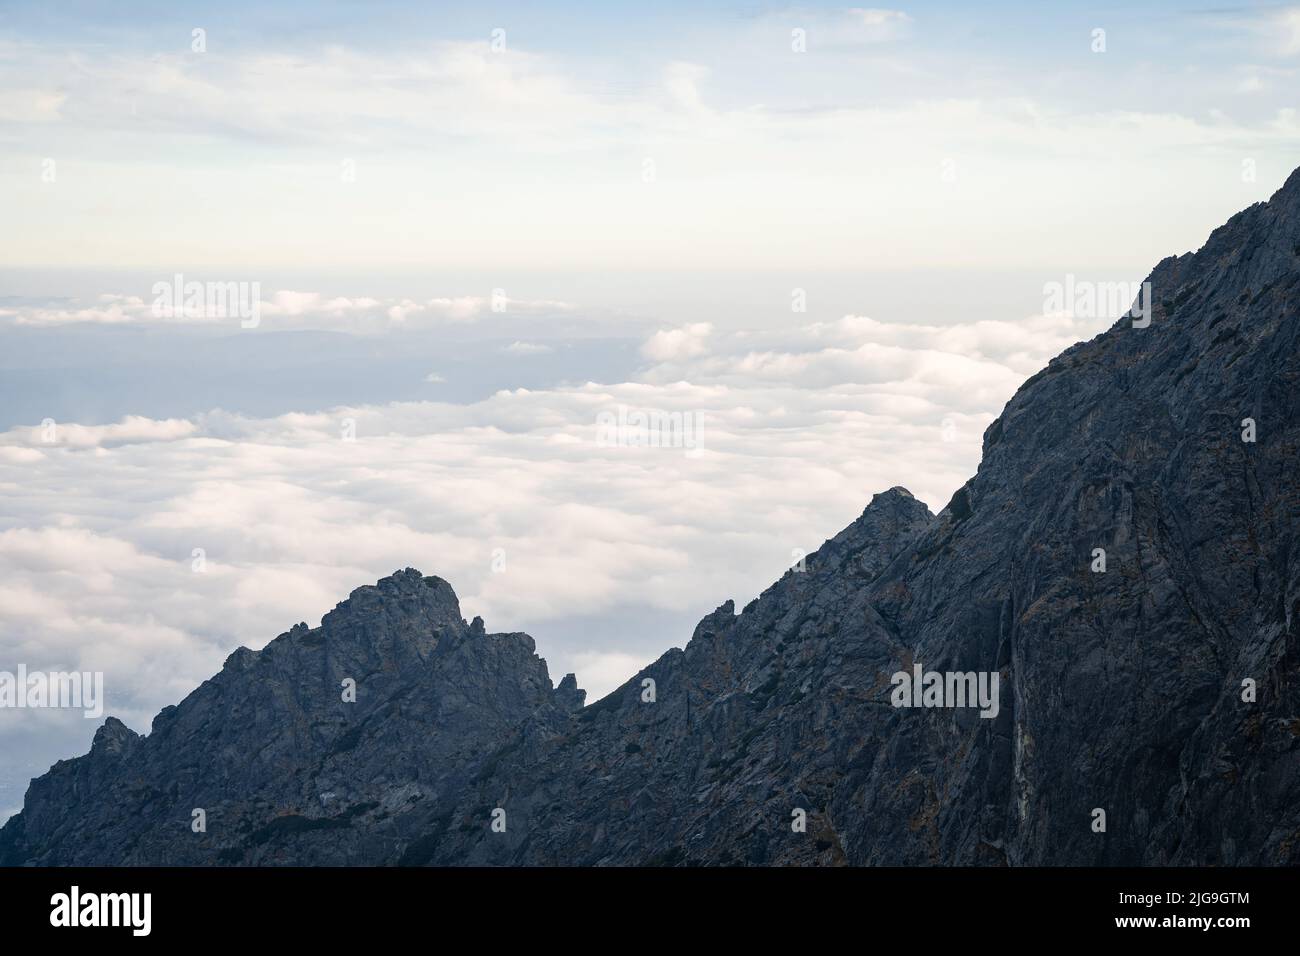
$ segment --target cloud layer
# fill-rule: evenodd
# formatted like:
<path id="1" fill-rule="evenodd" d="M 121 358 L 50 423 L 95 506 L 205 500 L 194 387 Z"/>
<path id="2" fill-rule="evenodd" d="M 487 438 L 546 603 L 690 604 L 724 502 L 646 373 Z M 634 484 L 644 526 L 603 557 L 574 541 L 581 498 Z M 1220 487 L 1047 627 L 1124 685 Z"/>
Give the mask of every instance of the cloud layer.
<path id="1" fill-rule="evenodd" d="M 259 419 L 214 412 L 188 419 L 128 418 L 111 425 L 37 424 L 0 433 L 0 582 L 0 634 L 5 658 L 47 668 L 106 670 L 110 706 L 140 728 L 158 707 L 182 696 L 239 644 L 257 647 L 300 619 L 314 622 L 353 588 L 410 564 L 453 581 L 468 614 L 482 614 L 491 628 L 564 631 L 566 621 L 635 613 L 698 614 L 729 597 L 747 601 L 791 563 L 795 549 L 811 550 L 855 517 L 874 492 L 901 483 L 937 510 L 975 468 L 983 430 L 1022 380 L 1053 353 L 1104 325 L 1061 317 L 945 327 L 895 326 L 855 316 L 783 332 L 716 333 L 696 327 L 660 332 L 648 339 L 646 353 L 658 358 L 637 381 L 503 392 L 468 406 L 420 401 Z M 635 665 L 688 635 L 679 632 L 629 646 L 614 627 L 605 633 L 566 633 L 540 647 L 557 674 L 572 668 L 596 695 L 609 690 Z M 649 442 L 634 433 L 603 433 L 599 422 L 638 415 L 697 422 L 688 442 Z"/>

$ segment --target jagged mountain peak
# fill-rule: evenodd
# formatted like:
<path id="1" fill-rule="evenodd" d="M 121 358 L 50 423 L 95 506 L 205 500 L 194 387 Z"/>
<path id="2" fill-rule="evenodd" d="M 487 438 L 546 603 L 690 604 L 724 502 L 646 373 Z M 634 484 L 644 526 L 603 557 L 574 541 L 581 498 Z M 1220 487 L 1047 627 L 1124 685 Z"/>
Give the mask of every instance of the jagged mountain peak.
<path id="1" fill-rule="evenodd" d="M 354 591 L 314 628 L 298 624 L 256 652 L 242 646 L 230 655 L 222 669 L 178 704 L 162 708 L 148 736 L 137 735 L 114 716 L 104 721 L 87 756 L 61 762 L 31 784 L 30 807 L 0 833 L 0 862 L 66 863 L 89 858 L 108 860 L 106 848 L 122 827 L 144 826 L 149 831 L 114 863 L 167 859 L 195 864 L 278 862 L 278 833 L 320 830 L 330 836 L 309 854 L 315 862 L 387 860 L 372 837 L 399 827 L 381 842 L 396 840 L 402 818 L 464 786 L 503 740 L 527 725 L 539 732 L 581 708 L 585 695 L 571 674 L 555 689 L 531 637 L 521 633 L 489 634 L 478 617 L 472 629 L 461 618 L 455 592 L 445 580 L 408 568 Z M 96 795 L 80 824 L 92 832 L 86 839 L 47 812 L 61 795 L 72 791 Z M 198 807 L 217 825 L 198 840 L 185 822 Z"/>
<path id="2" fill-rule="evenodd" d="M 573 712 L 581 710 L 585 703 L 586 691 L 579 688 L 575 673 L 567 673 L 555 688 L 555 695 L 556 705 L 566 712 Z"/>
<path id="3" fill-rule="evenodd" d="M 915 501 L 916 499 L 908 489 L 902 486 L 893 486 L 885 491 L 874 494 L 868 507 L 870 507 L 878 502 L 886 502 L 909 499 Z"/>
<path id="4" fill-rule="evenodd" d="M 139 739 L 139 735 L 132 731 L 117 717 L 109 716 L 96 732 L 93 739 L 91 753 L 96 754 L 117 754 L 134 741 Z"/>
<path id="5" fill-rule="evenodd" d="M 399 613 L 414 613 L 426 615 L 433 622 L 464 625 L 457 595 L 449 583 L 438 576 L 424 576 L 417 570 L 409 567 L 381 579 L 373 585 L 365 585 L 357 588 L 321 620 L 324 627 L 355 613 L 366 614 L 381 606 L 392 609 Z"/>

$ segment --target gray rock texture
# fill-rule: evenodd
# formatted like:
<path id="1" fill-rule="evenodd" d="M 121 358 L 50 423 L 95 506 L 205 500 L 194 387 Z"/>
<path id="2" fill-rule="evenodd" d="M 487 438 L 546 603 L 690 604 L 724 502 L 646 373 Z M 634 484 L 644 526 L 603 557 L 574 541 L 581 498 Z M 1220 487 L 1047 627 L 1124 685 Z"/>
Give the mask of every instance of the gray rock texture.
<path id="1" fill-rule="evenodd" d="M 419 835 L 408 830 L 414 809 L 442 803 L 461 791 L 493 752 L 530 722 L 562 721 L 583 702 L 571 675 L 556 691 L 528 635 L 485 633 L 480 619 L 466 625 L 450 585 L 408 568 L 372 586 L 359 588 L 312 629 L 301 623 L 257 652 L 242 648 L 230 655 L 221 672 L 155 718 L 150 735 L 140 737 L 111 717 L 97 733 L 89 755 L 59 763 L 31 785 L 23 812 L 0 830 L 0 862 L 45 864 L 371 864 L 397 861 Z M 206 832 L 194 832 L 194 809 L 205 811 Z M 355 702 L 344 701 L 347 679 L 356 683 Z"/>
<path id="2" fill-rule="evenodd" d="M 1231 218 L 1198 252 L 1161 261 L 1150 277 L 1155 303 L 1148 328 L 1124 319 L 1095 339 L 1072 347 L 1025 383 L 986 432 L 980 469 L 937 516 L 899 487 L 875 496 L 860 518 L 737 614 L 730 601 L 700 622 L 685 650 L 672 649 L 605 699 L 587 707 L 571 675 L 555 689 L 526 634 L 487 635 L 480 620 L 466 625 L 447 582 L 408 570 L 357 591 L 312 630 L 301 624 L 257 653 L 241 650 L 180 705 L 163 710 L 146 738 L 108 719 L 88 755 L 60 763 L 30 785 L 24 810 L 0 831 L 0 862 L 8 864 L 368 864 L 949 865 L 1300 864 L 1300 171 L 1274 197 Z M 916 664 L 928 671 L 997 672 L 1000 712 L 986 719 L 972 707 L 893 707 L 891 676 Z M 191 831 L 192 808 L 207 810 L 207 833 Z M 340 683 L 355 678 L 357 702 L 342 702 Z M 1255 421 L 1256 441 L 1243 441 L 1243 419 Z M 1092 570 L 1096 548 L 1105 549 L 1106 571 Z"/>

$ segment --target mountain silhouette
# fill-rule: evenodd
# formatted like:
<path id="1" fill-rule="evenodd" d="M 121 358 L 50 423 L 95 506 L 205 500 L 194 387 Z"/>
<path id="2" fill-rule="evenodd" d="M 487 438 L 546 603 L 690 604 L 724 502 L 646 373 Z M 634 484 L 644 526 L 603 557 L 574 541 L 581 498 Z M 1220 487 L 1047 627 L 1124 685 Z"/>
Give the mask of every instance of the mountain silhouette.
<path id="1" fill-rule="evenodd" d="M 1198 252 L 1162 260 L 1150 275 L 1150 324 L 1124 317 L 1100 336 L 1068 349 L 1022 386 L 985 433 L 980 468 L 936 516 L 901 487 L 875 495 L 860 517 L 738 613 L 729 601 L 701 621 L 685 648 L 671 650 L 591 707 L 570 674 L 556 688 L 527 634 L 489 634 L 480 619 L 465 623 L 450 584 L 409 568 L 355 592 L 312 629 L 301 623 L 257 652 L 242 648 L 180 704 L 163 709 L 145 737 L 109 717 L 86 756 L 60 762 L 30 785 L 23 811 L 0 829 L 0 864 L 875 865 L 1267 865 L 1300 863 L 1300 170 L 1267 203 L 1254 204 L 1217 229 Z M 947 684 L 932 702 L 899 681 L 926 674 L 970 675 L 997 689 L 996 706 L 953 705 Z"/>

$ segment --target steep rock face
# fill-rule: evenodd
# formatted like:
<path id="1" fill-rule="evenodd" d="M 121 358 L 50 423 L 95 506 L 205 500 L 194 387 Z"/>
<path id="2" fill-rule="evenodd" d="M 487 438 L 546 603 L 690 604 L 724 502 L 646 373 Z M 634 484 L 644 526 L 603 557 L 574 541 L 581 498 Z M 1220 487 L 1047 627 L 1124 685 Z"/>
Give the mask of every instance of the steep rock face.
<path id="1" fill-rule="evenodd" d="M 878 703 L 882 672 L 895 648 L 870 641 L 861 624 L 871 611 L 865 591 L 933 520 L 927 508 L 901 488 L 877 495 L 857 521 L 806 559 L 805 570 L 792 570 L 737 616 L 730 601 L 700 622 L 685 650 L 671 650 L 606 699 L 583 710 L 564 732 L 529 752 L 514 751 L 491 775 L 474 783 L 458 808 L 435 862 L 620 864 L 625 863 L 833 863 L 845 860 L 833 827 L 818 810 L 829 802 L 842 767 L 858 761 Z M 507 810 L 507 831 L 484 835 L 475 824 L 491 806 Z M 794 807 L 816 815 L 806 837 L 787 839 Z"/>
<path id="2" fill-rule="evenodd" d="M 1155 308 L 1145 329 L 1126 318 L 1095 340 L 1073 347 L 1024 385 L 986 434 L 981 468 L 935 520 L 865 577 L 844 571 L 832 546 L 812 557 L 808 578 L 789 577 L 736 620 L 727 606 L 702 622 L 686 652 L 664 657 L 607 700 L 585 711 L 565 738 L 479 782 L 456 814 L 462 825 L 438 855 L 441 862 L 991 864 L 1274 864 L 1300 861 L 1300 683 L 1297 666 L 1300 403 L 1300 177 L 1298 172 L 1275 197 L 1232 218 L 1198 253 L 1163 261 L 1149 277 Z M 889 676 L 917 664 L 934 671 L 999 672 L 1002 709 L 990 720 L 968 709 L 893 708 Z M 513 813 L 518 833 L 495 834 L 470 824 L 493 802 Z M 646 677 L 657 681 L 654 705 L 637 696 Z M 809 813 L 806 835 L 789 825 L 798 808 Z M 1243 441 L 1246 418 L 1255 422 L 1256 442 Z M 1096 549 L 1105 550 L 1106 571 L 1093 571 Z M 1258 687 L 1255 701 L 1243 700 L 1244 680 Z"/>
<path id="3" fill-rule="evenodd" d="M 571 676 L 554 688 L 526 635 L 486 635 L 480 620 L 466 626 L 447 583 L 408 570 L 355 593 L 311 631 L 301 624 L 257 654 L 243 649 L 178 707 L 165 709 L 146 738 L 109 719 L 87 756 L 61 763 L 31 785 L 23 812 L 0 831 L 0 863 L 794 864 L 1276 864 L 1300 862 L 1300 550 L 1295 539 L 1300 496 L 1300 172 L 1271 200 L 1236 215 L 1196 253 L 1162 261 L 1150 276 L 1155 308 L 1145 329 L 1124 318 L 1106 333 L 1066 351 L 1020 389 L 985 435 L 981 468 L 936 517 L 901 488 L 876 495 L 861 517 L 737 614 L 729 601 L 702 621 L 684 650 L 671 650 L 604 700 L 586 708 Z M 976 708 L 895 708 L 890 677 L 913 668 L 998 675 L 997 716 L 981 717 Z M 207 810 L 208 833 L 191 832 L 191 808 Z M 339 700 L 343 678 L 357 679 L 357 703 Z"/>
<path id="4" fill-rule="evenodd" d="M 243 647 L 232 654 L 221 671 L 177 706 L 162 710 L 147 737 L 140 737 L 111 717 L 97 733 L 89 755 L 60 763 L 31 785 L 24 811 L 0 832 L 0 861 L 43 864 L 368 863 L 393 862 L 410 841 L 405 820 L 463 787 L 488 754 L 529 719 L 559 720 L 582 704 L 570 675 L 557 696 L 527 634 L 485 634 L 481 621 L 463 622 L 455 594 L 445 581 L 407 569 L 372 586 L 359 588 L 312 630 L 302 623 L 255 653 Z M 193 831 L 195 809 L 206 814 L 206 833 Z M 344 701 L 346 680 L 356 681 L 355 702 Z"/>

